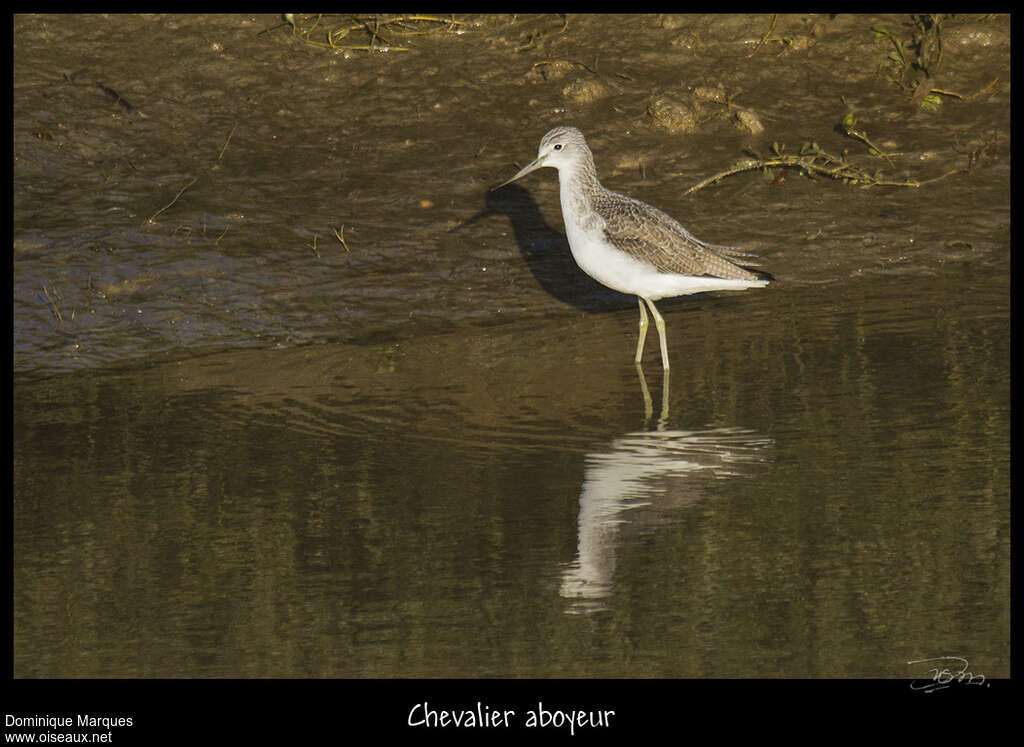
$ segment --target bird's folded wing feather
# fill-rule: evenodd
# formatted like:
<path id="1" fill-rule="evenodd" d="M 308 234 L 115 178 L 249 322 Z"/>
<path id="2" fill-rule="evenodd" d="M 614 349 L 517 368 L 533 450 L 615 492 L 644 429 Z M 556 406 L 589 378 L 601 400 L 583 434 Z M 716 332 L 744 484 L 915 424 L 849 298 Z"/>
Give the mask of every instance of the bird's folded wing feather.
<path id="1" fill-rule="evenodd" d="M 608 239 L 628 253 L 654 266 L 661 272 L 697 276 L 708 276 L 726 279 L 754 279 L 758 276 L 731 262 L 729 257 L 741 258 L 748 255 L 735 248 L 708 244 L 695 238 L 679 223 L 663 212 L 637 200 L 616 194 L 614 204 L 601 211 L 605 223 L 604 230 Z"/>

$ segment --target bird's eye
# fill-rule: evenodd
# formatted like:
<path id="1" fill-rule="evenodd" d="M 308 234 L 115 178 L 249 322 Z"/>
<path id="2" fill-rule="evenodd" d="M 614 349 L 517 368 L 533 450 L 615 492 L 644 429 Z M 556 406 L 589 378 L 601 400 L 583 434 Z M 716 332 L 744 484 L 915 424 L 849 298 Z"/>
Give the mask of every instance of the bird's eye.
<path id="1" fill-rule="evenodd" d="M 563 145 L 559 143 L 560 144 L 556 144 L 553 146 L 553 150 L 558 151 L 560 151 L 563 147 Z"/>

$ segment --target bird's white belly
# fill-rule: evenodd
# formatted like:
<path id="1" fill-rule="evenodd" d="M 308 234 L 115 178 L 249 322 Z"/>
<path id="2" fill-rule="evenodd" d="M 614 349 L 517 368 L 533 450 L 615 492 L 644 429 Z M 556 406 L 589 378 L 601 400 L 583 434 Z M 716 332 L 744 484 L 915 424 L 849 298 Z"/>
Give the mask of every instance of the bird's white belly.
<path id="1" fill-rule="evenodd" d="M 661 272 L 651 265 L 641 261 L 618 249 L 608 242 L 601 228 L 593 229 L 584 228 L 577 221 L 565 219 L 566 233 L 574 259 L 583 271 L 603 285 L 623 293 L 636 295 L 653 300 L 714 290 L 739 290 L 766 285 L 766 281 L 725 279 L 702 276 L 691 276 Z"/>

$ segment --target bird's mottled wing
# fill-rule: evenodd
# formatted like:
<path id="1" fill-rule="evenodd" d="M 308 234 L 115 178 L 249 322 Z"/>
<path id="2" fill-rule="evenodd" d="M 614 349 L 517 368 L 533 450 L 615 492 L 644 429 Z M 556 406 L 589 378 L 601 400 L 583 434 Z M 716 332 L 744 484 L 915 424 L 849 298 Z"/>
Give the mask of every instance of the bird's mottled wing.
<path id="1" fill-rule="evenodd" d="M 736 263 L 741 263 L 745 266 L 760 266 L 759 255 L 745 251 L 737 247 L 731 246 L 712 244 L 695 238 L 691 236 L 693 240 L 698 242 L 701 246 L 714 252 Z"/>
<path id="2" fill-rule="evenodd" d="M 614 193 L 602 195 L 603 204 L 598 208 L 605 221 L 605 233 L 609 240 L 624 251 L 666 273 L 733 279 L 752 280 L 758 277 L 727 259 L 726 253 L 736 256 L 744 254 L 730 247 L 721 247 L 707 244 L 695 238 L 679 223 L 663 212 L 638 200 Z"/>

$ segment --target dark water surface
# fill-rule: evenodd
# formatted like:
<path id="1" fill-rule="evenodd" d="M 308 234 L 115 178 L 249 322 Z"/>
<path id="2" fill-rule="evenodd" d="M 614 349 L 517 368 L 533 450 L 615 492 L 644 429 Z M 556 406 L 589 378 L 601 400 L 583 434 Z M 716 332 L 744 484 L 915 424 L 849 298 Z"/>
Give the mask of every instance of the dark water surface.
<path id="1" fill-rule="evenodd" d="M 408 52 L 336 53 L 299 43 L 272 16 L 16 17 L 14 21 L 14 674 L 18 677 L 915 677 L 910 660 L 960 655 L 987 678 L 1010 676 L 1009 391 L 1009 19 L 958 15 L 945 27 L 943 64 L 935 87 L 975 98 L 945 97 L 938 113 L 915 110 L 883 74 L 888 49 L 870 27 L 902 30 L 906 17 L 786 16 L 752 57 L 772 17 L 573 17 L 468 18 L 462 30 L 407 38 Z M 598 287 L 573 265 L 563 235 L 553 170 L 491 194 L 487 190 L 534 157 L 540 137 L 554 124 L 575 124 L 588 136 L 604 184 L 662 207 L 704 239 L 754 248 L 778 282 L 763 290 L 663 301 L 673 368 L 665 404 L 656 340 L 649 340 L 643 380 L 633 365 L 637 302 Z M 896 154 L 892 177 L 955 175 L 918 188 L 860 188 L 829 179 L 743 173 L 683 199 L 684 189 L 739 160 L 744 148 L 810 142 L 870 163 L 865 147 L 834 129 L 849 109 L 874 142 Z M 708 104 L 692 134 L 659 130 L 647 111 L 653 99 L 718 85 L 761 119 L 765 132 L 746 135 Z"/>

